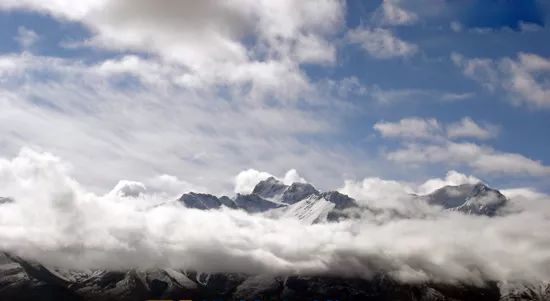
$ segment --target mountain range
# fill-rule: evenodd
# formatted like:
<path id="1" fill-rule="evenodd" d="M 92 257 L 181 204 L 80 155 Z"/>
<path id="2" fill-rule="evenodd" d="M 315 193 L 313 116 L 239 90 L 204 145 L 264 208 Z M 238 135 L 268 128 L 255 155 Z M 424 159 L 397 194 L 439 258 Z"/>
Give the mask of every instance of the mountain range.
<path id="1" fill-rule="evenodd" d="M 216 273 L 212 274 L 176 269 L 129 270 L 119 271 L 96 270 L 76 271 L 59 269 L 34 262 L 6 253 L 0 253 L 0 300 L 144 300 L 148 299 L 253 300 L 501 300 L 550 300 L 550 283 L 527 284 L 488 282 L 481 286 L 428 282 L 409 284 L 398 281 L 382 273 L 370 279 L 343 278 L 325 275 L 300 275 L 276 276 L 270 275 L 248 275 L 236 273 Z M 272 177 L 258 183 L 250 194 L 238 194 L 233 198 L 193 192 L 184 194 L 177 200 L 183 206 L 200 210 L 216 210 L 224 207 L 279 218 L 297 219 L 301 222 L 309 224 L 332 222 L 352 218 L 360 204 L 352 198 L 337 191 L 321 192 L 309 183 L 294 183 L 287 185 Z M 414 198 L 441 209 L 460 213 L 493 217 L 500 215 L 509 202 L 502 193 L 482 183 L 443 187 L 427 195 L 413 195 Z M 0 198 L 0 211 L 3 203 L 14 202 L 10 199 Z"/>

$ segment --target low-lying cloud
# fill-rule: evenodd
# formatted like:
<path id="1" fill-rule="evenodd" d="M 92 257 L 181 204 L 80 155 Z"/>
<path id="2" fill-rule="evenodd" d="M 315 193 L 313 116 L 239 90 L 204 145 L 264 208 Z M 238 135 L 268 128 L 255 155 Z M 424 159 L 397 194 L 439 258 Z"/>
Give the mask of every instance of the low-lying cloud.
<path id="1" fill-rule="evenodd" d="M 16 201 L 0 205 L 0 250 L 52 266 L 75 269 L 96 268 L 122 269 L 133 268 L 169 267 L 212 272 L 331 274 L 345 276 L 369 277 L 381 272 L 405 281 L 432 281 L 480 283 L 490 280 L 531 281 L 550 279 L 550 237 L 547 232 L 550 227 L 550 200 L 547 195 L 523 189 L 510 191 L 516 211 L 505 216 L 491 218 L 430 209 L 429 214 L 414 216 L 395 217 L 381 221 L 373 212 L 360 210 L 358 218 L 337 222 L 308 225 L 292 219 L 279 220 L 259 214 L 251 215 L 239 210 L 224 209 L 207 211 L 188 209 L 156 192 L 151 193 L 140 183 L 123 182 L 117 191 L 101 195 L 90 193 L 70 176 L 70 168 L 56 156 L 26 149 L 13 159 L 0 159 L 0 178 L 2 196 L 9 197 Z M 451 174 L 440 183 L 472 180 Z M 379 205 L 387 196 L 381 191 L 374 199 Z M 399 199 L 405 203 L 411 199 Z"/>

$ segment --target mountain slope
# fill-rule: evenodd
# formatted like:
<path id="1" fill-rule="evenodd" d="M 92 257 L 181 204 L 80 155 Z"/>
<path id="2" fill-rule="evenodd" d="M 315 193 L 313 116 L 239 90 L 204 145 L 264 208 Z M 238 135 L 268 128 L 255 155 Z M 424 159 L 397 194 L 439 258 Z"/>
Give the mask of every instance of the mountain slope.
<path id="1" fill-rule="evenodd" d="M 15 260 L 9 260 L 0 265 L 0 300 L 46 300 L 50 301 L 59 300 L 103 300 L 122 301 L 155 299 L 172 300 L 190 299 L 205 300 L 221 299 L 226 300 L 328 300 L 423 300 L 427 301 L 446 300 L 500 300 L 499 288 L 493 283 L 488 283 L 483 287 L 478 287 L 458 284 L 452 285 L 429 283 L 406 284 L 398 282 L 382 275 L 369 279 L 358 279 L 314 276 L 316 277 L 228 274 L 204 274 L 171 270 L 157 270 L 141 271 L 137 270 L 119 271 L 92 271 L 82 278 L 73 271 L 74 277 L 61 277 L 59 272 L 49 274 L 50 269 L 35 263 L 29 263 L 19 258 Z M 72 273 L 65 270 L 66 275 Z"/>
<path id="2" fill-rule="evenodd" d="M 197 193 L 191 192 L 183 195 L 177 200 L 186 206 L 186 207 L 204 210 L 214 209 L 218 209 L 223 206 L 235 209 L 238 208 L 234 201 L 227 197 L 223 196 L 219 198 L 213 195 L 207 194 Z"/>
<path id="3" fill-rule="evenodd" d="M 457 211 L 469 214 L 492 216 L 497 215 L 499 210 L 506 205 L 508 201 L 505 196 L 501 194 L 498 190 L 493 189 L 481 183 L 476 184 L 465 184 L 457 186 L 446 186 L 439 189 L 430 194 L 422 197 L 430 204 L 440 206 L 446 209 Z"/>
<path id="4" fill-rule="evenodd" d="M 255 194 L 251 194 L 245 195 L 241 194 L 237 194 L 234 201 L 237 207 L 251 213 L 255 213 L 267 211 L 267 210 L 282 207 L 283 205 L 267 200 Z"/>
<path id="5" fill-rule="evenodd" d="M 165 269 L 109 271 L 98 270 L 88 271 L 59 270 L 15 257 L 3 256 L 0 252 L 0 300 L 114 300 L 118 301 L 156 299 L 213 299 L 236 300 L 245 299 L 278 300 L 330 299 L 347 300 L 497 300 L 505 301 L 518 300 L 550 300 L 550 284 L 546 282 L 513 285 L 489 282 L 483 287 L 460 284 L 446 284 L 426 282 L 410 284 L 398 282 L 383 274 L 376 275 L 371 279 L 344 278 L 325 276 L 307 276 L 247 275 L 231 273 L 208 274 L 174 269 Z M 295 218 L 306 224 L 327 222 L 348 218 L 350 213 L 359 208 L 357 202 L 352 198 L 336 191 L 320 192 L 309 184 L 285 185 L 273 178 L 259 183 L 250 195 L 237 194 L 234 199 L 198 193 L 186 193 L 178 200 L 185 206 L 202 210 L 218 209 L 224 206 L 253 213 L 263 212 L 276 217 Z M 468 214 L 495 216 L 508 201 L 499 191 L 480 184 L 447 186 L 421 198 L 433 205 Z M 288 197 L 284 203 L 285 192 Z"/>
<path id="6" fill-rule="evenodd" d="M 346 213 L 346 209 L 354 208 L 358 207 L 357 203 L 351 198 L 345 195 L 335 191 L 331 191 L 318 194 L 312 194 L 299 201 L 285 207 L 277 209 L 274 215 L 278 217 L 291 218 L 295 218 L 306 224 L 310 224 L 331 221 L 336 221 L 350 216 Z"/>

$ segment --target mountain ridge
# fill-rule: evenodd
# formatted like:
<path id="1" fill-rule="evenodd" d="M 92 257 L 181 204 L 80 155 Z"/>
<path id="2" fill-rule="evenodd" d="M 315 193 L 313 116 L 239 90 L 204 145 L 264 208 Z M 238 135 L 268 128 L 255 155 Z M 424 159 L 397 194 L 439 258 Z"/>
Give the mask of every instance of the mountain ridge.
<path id="1" fill-rule="evenodd" d="M 433 282 L 405 283 L 379 273 L 370 279 L 344 278 L 327 275 L 310 276 L 302 275 L 249 275 L 234 273 L 220 273 L 208 274 L 178 269 L 163 269 L 110 271 L 102 270 L 80 271 L 60 270 L 13 256 L 0 254 L 0 299 L 25 300 L 32 298 L 40 300 L 143 300 L 151 298 L 174 299 L 189 298 L 193 299 L 220 298 L 227 300 L 255 299 L 278 300 L 299 300 L 314 298 L 348 300 L 495 300 L 503 301 L 516 300 L 550 300 L 550 283 L 542 281 L 538 284 L 516 284 L 512 286 L 494 282 L 486 282 L 482 287 L 465 284 L 448 284 Z M 285 185 L 273 178 L 264 180 L 256 185 L 250 194 L 238 194 L 233 198 L 193 192 L 184 194 L 177 200 L 181 205 L 198 210 L 215 210 L 225 207 L 255 214 L 265 214 L 282 218 L 294 218 L 306 224 L 329 222 L 349 218 L 347 211 L 359 207 L 356 200 L 337 191 L 320 192 L 309 184 Z M 425 196 L 417 196 L 431 205 L 466 214 L 494 216 L 508 201 L 499 191 L 480 183 L 443 187 Z M 284 202 L 285 193 L 291 196 Z"/>

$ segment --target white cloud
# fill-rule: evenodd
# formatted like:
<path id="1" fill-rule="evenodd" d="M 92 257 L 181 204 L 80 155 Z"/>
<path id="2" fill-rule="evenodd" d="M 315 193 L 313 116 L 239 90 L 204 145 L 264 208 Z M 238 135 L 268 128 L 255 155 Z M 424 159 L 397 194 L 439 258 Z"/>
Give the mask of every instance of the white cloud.
<path id="1" fill-rule="evenodd" d="M 432 211 L 428 216 L 395 215 L 387 219 L 378 217 L 392 211 L 382 210 L 379 214 L 368 211 L 359 212 L 359 218 L 341 222 L 307 225 L 291 219 L 280 220 L 229 209 L 205 211 L 185 208 L 174 203 L 154 200 L 159 206 L 142 206 L 148 199 L 117 198 L 107 195 L 101 197 L 86 191 L 66 173 L 66 165 L 54 156 L 26 150 L 13 159 L 0 159 L 0 180 L 3 184 L 3 193 L 12 197 L 16 202 L 0 205 L 0 248 L 11 254 L 38 261 L 50 267 L 77 269 L 113 269 L 167 267 L 209 272 L 273 273 L 278 274 L 325 274 L 368 278 L 380 272 L 403 281 L 433 281 L 446 283 L 463 282 L 482 285 L 483 281 L 511 281 L 534 282 L 550 278 L 547 268 L 550 239 L 546 232 L 549 227 L 550 199 L 539 203 L 537 210 L 526 210 L 497 218 L 471 216 L 453 212 Z M 376 185 L 381 184 L 391 193 L 400 189 L 399 183 L 377 179 L 362 186 L 377 192 Z M 384 200 L 384 191 L 379 197 Z"/>
<path id="2" fill-rule="evenodd" d="M 159 174 L 168 174 L 190 182 L 193 186 L 206 188 L 211 192 L 230 193 L 233 189 L 232 176 L 247 166 L 260 166 L 264 169 L 278 171 L 286 167 L 293 167 L 311 175 L 321 187 L 340 182 L 341 178 L 331 177 L 327 175 L 355 174 L 369 162 L 355 163 L 353 152 L 338 146 L 320 145 L 300 138 L 341 131 L 338 119 L 342 109 L 312 94 L 312 99 L 321 99 L 313 108 L 303 109 L 299 104 L 282 100 L 268 104 L 251 100 L 241 94 L 228 92 L 218 96 L 218 91 L 189 89 L 179 84 L 178 68 L 158 59 L 129 56 L 91 63 L 74 60 L 23 54 L 0 56 L 0 110 L 3 116 L 0 120 L 3 153 L 14 154 L 22 147 L 27 146 L 52 151 L 76 164 L 74 176 L 97 193 L 110 190 L 119 179 L 132 179 L 143 183 L 150 188 L 149 179 Z"/>
<path id="3" fill-rule="evenodd" d="M 542 30 L 544 27 L 538 24 L 534 23 L 527 22 L 523 21 L 520 21 L 519 24 L 519 28 L 521 32 L 533 32 Z"/>
<path id="4" fill-rule="evenodd" d="M 429 179 L 420 184 L 408 182 L 389 180 L 373 177 L 366 178 L 361 181 L 346 180 L 343 187 L 339 189 L 339 191 L 352 197 L 359 201 L 361 205 L 377 208 L 389 208 L 401 210 L 408 208 L 415 210 L 419 210 L 421 205 L 415 202 L 411 197 L 412 194 L 425 195 L 445 186 L 451 185 L 453 186 L 465 184 L 475 184 L 481 182 L 481 180 L 471 175 L 466 175 L 453 170 L 449 170 L 444 178 L 435 178 Z"/>
<path id="5" fill-rule="evenodd" d="M 459 54 L 454 53 L 451 57 L 454 63 L 462 69 L 465 75 L 479 82 L 491 91 L 495 91 L 499 90 L 513 94 L 513 101 L 519 104 L 525 104 L 532 107 L 545 108 L 550 108 L 550 88 L 548 85 L 548 80 L 550 73 L 550 59 L 535 54 L 525 53 L 519 53 L 517 59 L 509 58 L 503 58 L 498 60 L 479 58 L 466 58 Z"/>
<path id="6" fill-rule="evenodd" d="M 445 186 L 455 186 L 465 184 L 475 184 L 482 181 L 477 178 L 471 175 L 466 175 L 458 172 L 454 170 L 449 170 L 444 178 L 435 178 L 427 180 L 416 188 L 417 193 L 423 195 L 428 194 L 436 190 Z"/>
<path id="7" fill-rule="evenodd" d="M 415 117 L 401 119 L 399 122 L 378 122 L 372 127 L 376 130 L 379 131 L 382 136 L 387 137 L 416 138 L 431 139 L 440 135 L 442 130 L 438 121 L 433 118 L 426 119 Z"/>
<path id="8" fill-rule="evenodd" d="M 408 117 L 402 119 L 397 122 L 386 122 L 382 121 L 374 124 L 373 128 L 379 132 L 384 137 L 395 137 L 409 139 L 442 140 L 446 137 L 450 139 L 465 137 L 481 139 L 486 139 L 495 137 L 498 132 L 498 127 L 491 124 L 480 125 L 474 121 L 469 117 L 462 118 L 459 122 L 451 123 L 446 125 L 433 118 Z"/>
<path id="9" fill-rule="evenodd" d="M 287 185 L 291 185 L 291 184 L 296 182 L 299 183 L 306 183 L 306 180 L 302 177 L 300 176 L 296 170 L 297 169 L 289 169 L 285 174 L 283 178 L 283 183 Z"/>
<path id="10" fill-rule="evenodd" d="M 463 93 L 447 93 L 443 94 L 441 98 L 446 101 L 458 101 L 472 98 L 475 94 L 471 92 L 465 92 Z"/>
<path id="11" fill-rule="evenodd" d="M 408 194 L 414 193 L 414 189 L 407 184 L 391 180 L 386 180 L 375 177 L 366 178 L 361 181 L 355 181 L 349 180 L 345 181 L 344 186 L 338 190 L 343 193 L 346 194 L 355 199 L 362 205 L 383 208 L 395 207 L 402 204 L 402 199 L 408 199 Z"/>
<path id="12" fill-rule="evenodd" d="M 153 177 L 147 180 L 146 184 L 148 191 L 164 194 L 168 197 L 178 197 L 185 193 L 193 191 L 194 192 L 200 192 L 207 191 L 207 189 L 203 187 L 198 186 L 181 179 L 172 175 L 162 174 Z"/>
<path id="13" fill-rule="evenodd" d="M 539 161 L 533 160 L 520 154 L 503 152 L 496 150 L 489 146 L 468 142 L 455 142 L 456 138 L 464 138 L 487 139 L 495 137 L 498 133 L 498 126 L 486 123 L 482 126 L 466 116 L 458 122 L 447 124 L 442 123 L 432 118 L 425 118 L 411 117 L 402 119 L 397 122 L 378 122 L 372 127 L 384 137 L 394 137 L 403 139 L 403 146 L 394 150 L 385 151 L 385 156 L 389 161 L 414 165 L 430 163 L 443 164 L 447 166 L 468 166 L 479 172 L 487 174 L 513 174 L 537 176 L 543 176 L 550 173 L 550 167 Z"/>
<path id="14" fill-rule="evenodd" d="M 423 145 L 415 144 L 410 144 L 403 148 L 386 153 L 386 158 L 392 161 L 403 163 L 417 164 L 422 163 L 440 163 L 448 165 L 456 165 L 463 164 L 469 166 L 479 172 L 504 175 L 505 174 L 514 174 L 538 176 L 544 176 L 550 174 L 550 167 L 545 165 L 541 161 L 536 161 L 519 154 L 502 152 L 497 151 L 490 147 L 467 142 L 459 143 L 448 141 L 442 144 Z"/>
<path id="15" fill-rule="evenodd" d="M 240 172 L 235 178 L 235 187 L 234 189 L 235 193 L 239 193 L 246 194 L 251 193 L 254 187 L 261 181 L 273 176 L 271 174 L 253 169 L 248 169 Z"/>
<path id="16" fill-rule="evenodd" d="M 419 49 L 416 45 L 402 40 L 397 37 L 389 29 L 377 28 L 372 29 L 362 26 L 349 31 L 347 35 L 349 41 L 354 44 L 358 44 L 370 55 L 376 58 L 383 59 L 387 59 L 397 57 L 405 57 L 413 55 Z"/>
<path id="17" fill-rule="evenodd" d="M 39 39 L 39 37 L 37 33 L 30 29 L 26 29 L 28 28 L 22 26 L 18 27 L 18 33 L 15 39 L 20 45 L 23 49 L 28 49 L 34 45 Z"/>
<path id="18" fill-rule="evenodd" d="M 522 198 L 526 199 L 535 200 L 539 200 L 548 199 L 550 196 L 544 193 L 540 192 L 535 189 L 527 187 L 523 187 L 519 188 L 514 188 L 504 189 L 500 190 L 502 194 L 504 194 L 507 198 L 512 199 Z"/>
<path id="19" fill-rule="evenodd" d="M 460 122 L 452 123 L 447 126 L 447 135 L 449 138 L 470 137 L 480 139 L 488 139 L 497 136 L 498 128 L 492 125 L 487 125 L 486 127 L 482 127 L 470 118 L 465 116 Z"/>
<path id="20" fill-rule="evenodd" d="M 396 0 L 384 0 L 374 13 L 373 17 L 376 22 L 381 25 L 388 25 L 392 26 L 401 25 L 409 25 L 414 23 L 418 20 L 418 16 L 414 13 L 406 10 L 400 7 L 399 4 L 400 1 Z"/>
<path id="21" fill-rule="evenodd" d="M 292 169 L 288 170 L 282 178 L 277 177 L 267 172 L 255 170 L 256 169 L 248 169 L 240 172 L 235 178 L 235 185 L 234 192 L 236 193 L 247 194 L 251 193 L 253 189 L 259 182 L 271 177 L 278 179 L 286 185 L 289 185 L 296 182 L 303 183 L 307 181 L 299 175 L 296 169 Z"/>
<path id="22" fill-rule="evenodd" d="M 127 197 L 134 198 L 138 197 L 146 192 L 146 187 L 143 183 L 135 181 L 127 180 L 120 180 L 115 186 L 109 193 L 114 196 L 121 197 Z"/>
<path id="23" fill-rule="evenodd" d="M 252 97 L 276 96 L 295 98 L 309 85 L 307 76 L 301 71 L 300 64 L 319 64 L 333 63 L 335 59 L 335 46 L 327 40 L 342 26 L 345 4 L 340 1 L 285 1 L 281 2 L 240 0 L 231 2 L 201 1 L 196 3 L 171 1 L 160 4 L 146 0 L 132 1 L 84 1 L 76 5 L 71 1 L 58 1 L 48 6 L 39 1 L 7 1 L 0 6 L 6 9 L 30 9 L 51 14 L 56 17 L 80 22 L 91 30 L 93 36 L 82 44 L 110 49 L 145 52 L 152 54 L 177 67 L 179 82 L 202 88 L 230 85 L 243 90 L 249 90 Z"/>

